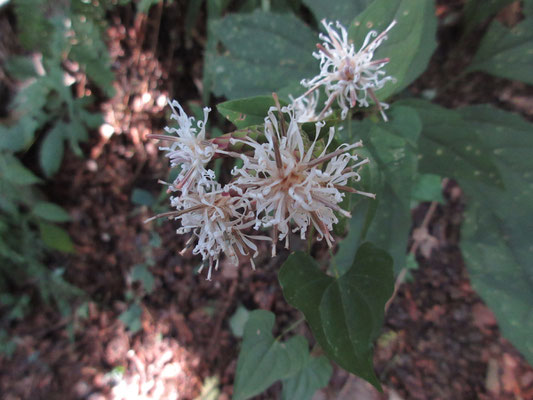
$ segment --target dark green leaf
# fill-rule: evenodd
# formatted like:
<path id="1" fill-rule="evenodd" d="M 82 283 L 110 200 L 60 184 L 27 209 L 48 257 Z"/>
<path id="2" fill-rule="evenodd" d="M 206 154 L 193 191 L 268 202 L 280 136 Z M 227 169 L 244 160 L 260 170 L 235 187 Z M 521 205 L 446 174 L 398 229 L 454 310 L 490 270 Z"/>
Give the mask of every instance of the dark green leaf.
<path id="1" fill-rule="evenodd" d="M 127 329 L 133 334 L 137 332 L 141 329 L 141 324 L 142 308 L 137 304 L 133 302 L 127 310 L 120 314 L 119 320 L 124 323 Z"/>
<path id="2" fill-rule="evenodd" d="M 68 253 L 74 252 L 74 246 L 67 232 L 63 229 L 55 225 L 44 222 L 39 222 L 39 228 L 41 237 L 44 243 L 51 248 L 57 250 Z"/>
<path id="3" fill-rule="evenodd" d="M 320 0 L 303 0 L 304 4 L 309 7 L 318 21 L 325 19 L 329 21 L 340 21 L 344 26 L 348 26 L 356 16 L 360 14 L 373 0 L 338 0 L 331 2 L 327 2 Z"/>
<path id="4" fill-rule="evenodd" d="M 384 99 L 408 86 L 412 82 L 425 70 L 430 58 L 436 47 L 436 33 L 437 21 L 435 15 L 434 2 L 425 0 L 376 0 L 349 25 L 349 36 L 354 42 L 356 48 L 360 48 L 366 36 L 371 29 L 379 33 L 385 30 L 394 19 L 397 23 L 388 34 L 388 39 L 380 45 L 374 56 L 376 60 L 387 57 L 391 60 L 384 68 L 387 74 L 395 78 L 396 82 L 389 82 L 376 93 L 379 98 Z"/>
<path id="5" fill-rule="evenodd" d="M 139 205 L 143 205 L 149 207 L 150 207 L 155 204 L 156 200 L 153 195 L 149 192 L 145 190 L 137 188 L 135 188 L 132 193 L 131 196 L 131 202 L 134 204 Z"/>
<path id="6" fill-rule="evenodd" d="M 479 182 L 460 180 L 461 186 L 465 192 L 468 206 L 465 215 L 461 245 L 472 284 L 484 300 L 494 312 L 504 336 L 512 342 L 533 365 L 533 339 L 531 335 L 533 328 L 533 270 L 531 237 L 533 230 L 533 161 L 531 155 L 533 151 L 533 126 L 517 116 L 488 106 L 475 106 L 459 110 L 460 114 L 484 143 L 494 159 L 503 179 L 505 190 Z"/>
<path id="7" fill-rule="evenodd" d="M 275 103 L 272 96 L 259 96 L 249 98 L 227 101 L 217 105 L 217 109 L 224 117 L 230 121 L 239 129 L 245 128 L 252 125 L 259 125 L 263 124 L 266 116 L 270 107 L 275 106 Z M 286 105 L 287 103 L 280 101 L 282 106 Z"/>
<path id="8" fill-rule="evenodd" d="M 302 252 L 293 253 L 284 264 L 279 273 L 279 279 L 285 297 L 289 303 L 304 313 L 316 339 L 328 356 L 343 368 L 365 379 L 378 388 L 380 384 L 373 370 L 372 361 L 372 342 L 381 329 L 384 316 L 384 307 L 393 290 L 393 276 L 392 259 L 388 254 L 369 243 L 364 243 L 358 250 L 352 266 L 346 273 L 337 278 L 329 276 L 322 272 L 314 260 L 308 255 Z"/>
<path id="9" fill-rule="evenodd" d="M 274 314 L 264 310 L 256 310 L 251 313 L 245 327 L 242 347 L 239 355 L 234 386 L 234 400 L 244 400 L 262 392 L 278 380 L 287 378 L 298 372 L 306 363 L 309 356 L 307 341 L 301 336 L 295 336 L 282 343 L 272 337 L 272 330 L 274 323 Z"/>
<path id="10" fill-rule="evenodd" d="M 70 215 L 61 207 L 56 204 L 48 202 L 39 202 L 35 204 L 32 210 L 32 213 L 46 220 L 53 222 L 63 222 L 70 221 Z"/>
<path id="11" fill-rule="evenodd" d="M 214 26 L 216 25 L 216 21 L 221 18 L 224 11 L 228 5 L 229 0 L 207 0 L 207 41 L 205 45 L 204 55 L 203 78 L 203 82 L 202 104 L 209 104 L 209 97 L 214 86 L 214 70 L 215 60 L 217 53 L 218 38 L 214 31 Z"/>
<path id="12" fill-rule="evenodd" d="M 526 83 L 533 84 L 533 74 L 530 69 L 533 64 L 533 18 L 527 18 L 517 25 L 510 29 L 506 28 L 498 21 L 493 21 L 488 31 L 484 37 L 474 58 L 467 71 L 483 71 L 493 75 L 509 79 L 522 81 Z"/>
<path id="13" fill-rule="evenodd" d="M 28 116 L 23 116 L 15 125 L 9 126 L 0 126 L 0 150 L 9 150 L 12 152 L 18 152 L 28 147 L 34 139 L 34 134 L 38 124 L 34 119 Z"/>
<path id="14" fill-rule="evenodd" d="M 307 363 L 297 374 L 290 378 L 283 380 L 282 400 L 311 400 L 315 392 L 327 385 L 332 374 L 332 368 L 328 359 L 323 356 L 318 357 L 309 357 Z"/>
<path id="15" fill-rule="evenodd" d="M 364 170 L 375 171 L 370 175 L 371 185 L 367 190 L 376 194 L 376 199 L 367 207 L 357 205 L 350 223 L 349 235 L 341 245 L 340 253 L 336 258 L 337 268 L 344 272 L 352 263 L 356 248 L 364 241 L 369 241 L 385 249 L 393 256 L 395 271 L 399 272 L 405 264 L 407 240 L 411 226 L 411 197 L 417 170 L 417 142 L 421 129 L 421 123 L 417 113 L 408 107 L 395 106 L 388 113 L 391 121 L 375 123 L 366 120 L 361 123 L 353 123 L 347 131 L 353 141 L 361 138 L 370 159 L 370 165 L 365 165 Z"/>
<path id="16" fill-rule="evenodd" d="M 213 63 L 214 81 L 214 93 L 232 99 L 261 95 L 269 95 L 273 92 L 291 84 L 300 82 L 304 78 L 310 78 L 318 73 L 318 63 L 312 56 L 317 40 L 316 35 L 302 22 L 290 13 L 284 15 L 257 11 L 251 14 L 232 14 L 218 21 L 213 21 L 212 28 L 214 35 L 220 39 L 228 51 L 222 55 L 217 57 Z M 302 93 L 291 93 L 296 96 Z"/>
<path id="17" fill-rule="evenodd" d="M 457 111 L 451 110 L 420 100 L 401 101 L 401 104 L 412 106 L 418 112 L 423 124 L 423 129 L 419 144 L 419 172 L 434 174 L 444 177 L 450 177 L 473 181 L 480 181 L 492 185 L 502 187 L 503 183 L 489 151 L 481 138 L 476 135 L 471 126 Z"/>
<path id="18" fill-rule="evenodd" d="M 2 157 L 0 157 L 0 176 L 4 178 L 8 181 L 14 184 L 19 185 L 29 185 L 41 182 L 41 180 L 37 177 L 20 162 L 17 158 L 10 154 L 2 154 Z"/>
<path id="19" fill-rule="evenodd" d="M 44 173 L 48 177 L 50 177 L 58 171 L 63 158 L 64 146 L 63 142 L 68 133 L 66 124 L 60 121 L 49 131 L 43 141 L 40 149 L 39 158 L 40 165 Z"/>

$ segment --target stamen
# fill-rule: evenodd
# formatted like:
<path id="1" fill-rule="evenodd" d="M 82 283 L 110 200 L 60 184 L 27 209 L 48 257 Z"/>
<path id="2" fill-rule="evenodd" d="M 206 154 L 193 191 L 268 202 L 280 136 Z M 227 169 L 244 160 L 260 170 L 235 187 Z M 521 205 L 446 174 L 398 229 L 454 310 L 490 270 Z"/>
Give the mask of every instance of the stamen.
<path id="1" fill-rule="evenodd" d="M 271 94 L 273 98 L 276 106 L 278 110 L 278 117 L 280 121 L 280 126 L 283 138 L 287 135 L 286 134 L 285 120 L 281 110 L 281 106 L 277 95 L 275 92 Z"/>
<path id="2" fill-rule="evenodd" d="M 338 148 L 337 150 L 322 157 L 320 157 L 310 162 L 305 164 L 305 168 L 308 169 L 315 166 L 320 164 L 333 158 L 348 151 L 352 148 L 360 147 L 364 144 L 360 141 L 348 147 Z"/>
<path id="3" fill-rule="evenodd" d="M 321 120 L 324 116 L 326 112 L 331 106 L 333 103 L 333 102 L 337 96 L 337 93 L 333 93 L 329 98 L 324 108 L 321 112 L 317 118 L 317 120 Z"/>
<path id="4" fill-rule="evenodd" d="M 181 138 L 177 137 L 168 135 L 156 134 L 149 134 L 145 136 L 148 138 L 162 140 L 166 141 L 170 141 L 179 142 Z"/>
<path id="5" fill-rule="evenodd" d="M 377 98 L 373 89 L 369 88 L 368 87 L 368 92 L 370 96 L 375 103 L 378 108 L 385 122 L 389 121 L 384 111 L 380 101 Z"/>
<path id="6" fill-rule="evenodd" d="M 331 59 L 333 59 L 334 58 L 332 54 L 322 45 L 318 43 L 317 42 L 316 46 L 318 50 L 322 51 L 325 55 Z"/>

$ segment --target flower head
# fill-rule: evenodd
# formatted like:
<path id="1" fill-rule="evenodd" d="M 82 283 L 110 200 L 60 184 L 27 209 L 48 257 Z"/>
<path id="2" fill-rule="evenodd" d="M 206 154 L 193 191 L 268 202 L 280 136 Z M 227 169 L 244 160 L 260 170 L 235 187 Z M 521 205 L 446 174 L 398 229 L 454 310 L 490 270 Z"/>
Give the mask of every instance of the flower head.
<path id="1" fill-rule="evenodd" d="M 312 55 L 320 61 L 320 74 L 309 80 L 303 80 L 301 85 L 310 88 L 305 95 L 324 85 L 328 98 L 323 112 L 328 109 L 336 98 L 342 111 L 341 115 L 342 119 L 346 118 L 349 108 L 358 104 L 362 107 L 369 107 L 368 96 L 378 105 L 384 119 L 388 120 L 383 110 L 389 106 L 377 100 L 374 91 L 383 87 L 386 82 L 395 79 L 387 75 L 382 68 L 389 62 L 388 58 L 377 60 L 373 60 L 374 53 L 379 46 L 387 37 L 387 33 L 396 24 L 395 20 L 380 35 L 375 31 L 370 31 L 367 35 L 360 50 L 356 52 L 353 43 L 350 43 L 346 29 L 337 21 L 336 26 L 339 32 L 332 28 L 332 23 L 321 20 L 328 34 L 319 34 L 324 44 L 317 44 L 318 51 Z"/>
<path id="2" fill-rule="evenodd" d="M 250 210 L 250 205 L 247 199 L 240 196 L 234 196 L 228 191 L 221 188 L 219 184 L 213 184 L 208 191 L 200 184 L 197 191 L 171 198 L 171 205 L 178 210 L 167 214 L 181 221 L 181 226 L 177 231 L 178 235 L 192 232 L 193 235 L 187 243 L 184 251 L 191 247 L 196 240 L 193 250 L 193 254 L 200 254 L 209 267 L 207 280 L 210 280 L 213 264 L 217 270 L 220 256 L 223 252 L 237 267 L 239 263 L 238 255 L 256 257 L 258 248 L 252 240 L 271 240 L 268 236 L 246 235 L 245 231 L 254 224 Z M 253 267 L 253 259 L 250 258 Z"/>
<path id="3" fill-rule="evenodd" d="M 207 183 L 206 177 L 210 177 L 213 173 L 206 169 L 206 166 L 215 154 L 217 149 L 216 145 L 206 139 L 205 126 L 207 122 L 208 115 L 210 108 L 204 108 L 204 120 L 196 122 L 194 117 L 187 116 L 180 104 L 174 100 L 170 105 L 172 109 L 171 119 L 175 119 L 178 124 L 178 128 L 172 127 L 166 127 L 165 131 L 173 135 L 150 135 L 150 137 L 162 140 L 169 141 L 171 145 L 159 149 L 167 151 L 166 155 L 170 160 L 171 167 L 181 167 L 181 171 L 174 182 L 171 186 L 171 190 L 180 190 L 186 193 L 192 187 L 199 183 Z"/>
<path id="4" fill-rule="evenodd" d="M 325 153 L 334 136 L 334 128 L 330 128 L 327 143 L 321 153 L 315 156 L 315 150 L 320 131 L 325 123 L 316 123 L 316 137 L 307 149 L 302 138 L 303 134 L 298 124 L 292 107 L 287 107 L 280 110 L 280 121 L 274 115 L 275 107 L 269 110 L 265 123 L 265 131 L 266 143 L 260 143 L 250 138 L 232 139 L 236 142 L 241 142 L 253 148 L 253 156 L 241 155 L 243 167 L 232 171 L 236 178 L 231 186 L 255 207 L 255 228 L 264 227 L 274 227 L 273 253 L 275 253 L 275 240 L 285 240 L 288 247 L 288 235 L 291 223 L 295 225 L 293 232 L 300 231 L 300 236 L 304 238 L 309 226 L 314 226 L 319 235 L 318 240 L 325 238 L 328 244 L 332 244 L 333 239 L 330 232 L 338 221 L 334 211 L 349 217 L 350 213 L 337 206 L 343 199 L 345 190 L 373 197 L 375 195 L 357 191 L 347 186 L 349 178 L 361 179 L 355 169 L 368 162 L 368 158 L 359 162 L 357 155 L 350 154 L 350 150 L 362 146 L 362 142 L 341 145 L 333 152 Z M 283 113 L 289 114 L 290 121 L 287 127 L 284 119 Z M 327 166 L 322 168 L 327 161 Z"/>

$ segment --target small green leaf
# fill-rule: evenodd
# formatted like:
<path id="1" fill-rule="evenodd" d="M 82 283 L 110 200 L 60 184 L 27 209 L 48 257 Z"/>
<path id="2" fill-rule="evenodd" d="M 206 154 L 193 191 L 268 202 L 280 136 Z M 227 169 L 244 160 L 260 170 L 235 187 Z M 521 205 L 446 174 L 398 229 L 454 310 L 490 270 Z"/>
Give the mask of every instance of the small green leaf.
<path id="1" fill-rule="evenodd" d="M 238 337 L 242 337 L 244 333 L 244 328 L 249 318 L 250 311 L 244 307 L 245 306 L 240 305 L 230 319 L 229 323 L 232 332 L 234 336 Z"/>
<path id="2" fill-rule="evenodd" d="M 369 243 L 365 243 L 359 247 L 353 265 L 346 273 L 338 277 L 329 276 L 322 272 L 315 261 L 308 254 L 301 252 L 293 253 L 284 264 L 279 273 L 279 279 L 285 297 L 290 304 L 303 312 L 313 332 L 315 338 L 329 357 L 343 368 L 363 378 L 380 390 L 380 384 L 374 372 L 372 362 L 372 342 L 378 334 L 382 326 L 385 304 L 392 294 L 394 283 L 392 259 L 388 254 Z"/>
<path id="3" fill-rule="evenodd" d="M 431 201 L 436 201 L 444 204 L 444 200 L 442 194 L 442 177 L 438 175 L 434 174 L 418 174 L 415 181 L 412 193 L 412 199 L 418 201 L 422 202 Z"/>
<path id="4" fill-rule="evenodd" d="M 328 359 L 323 356 L 318 357 L 309 357 L 307 364 L 295 375 L 293 377 L 283 380 L 282 400 L 311 400 L 315 392 L 327 385 L 331 377 L 333 369 Z"/>
<path id="5" fill-rule="evenodd" d="M 274 325 L 274 314 L 264 310 L 256 310 L 251 313 L 245 327 L 242 347 L 238 358 L 234 389 L 233 400 L 244 400 L 262 392 L 278 380 L 287 378 L 297 373 L 306 363 L 309 356 L 307 342 L 303 336 L 295 336 L 282 343 L 272 337 L 272 329 Z"/>
<path id="6" fill-rule="evenodd" d="M 32 213 L 46 220 L 53 222 L 63 222 L 70 221 L 70 215 L 61 207 L 56 204 L 48 202 L 39 202 L 35 204 L 32 210 Z"/>
<path id="7" fill-rule="evenodd" d="M 42 181 L 37 177 L 20 162 L 17 158 L 10 154 L 3 154 L 0 158 L 0 175 L 8 181 L 16 185 L 30 185 L 39 183 Z"/>
<path id="8" fill-rule="evenodd" d="M 40 234 L 43 241 L 46 245 L 53 249 L 68 253 L 74 252 L 74 246 L 67 232 L 63 229 L 55 225 L 40 221 L 39 224 Z"/>
<path id="9" fill-rule="evenodd" d="M 12 152 L 18 152 L 28 147 L 34 139 L 34 135 L 38 125 L 36 121 L 29 116 L 22 116 L 17 122 L 17 123 L 11 126 L 0 126 L 0 150 L 9 150 Z"/>
<path id="10" fill-rule="evenodd" d="M 533 74 L 530 69 L 533 64 L 533 18 L 529 17 L 517 25 L 510 29 L 506 28 L 498 21 L 493 21 L 488 31 L 485 35 L 475 56 L 470 65 L 466 71 L 483 71 L 493 75 L 509 79 L 522 81 L 529 84 L 533 84 Z"/>
<path id="11" fill-rule="evenodd" d="M 227 101 L 217 105 L 217 110 L 227 119 L 235 125 L 238 129 L 242 129 L 252 125 L 259 125 L 263 124 L 269 109 L 276 105 L 272 97 L 273 96 L 258 96 L 249 98 Z M 287 103 L 280 101 L 282 106 L 286 105 Z"/>
<path id="12" fill-rule="evenodd" d="M 435 16 L 435 9 L 434 2 L 425 0 L 376 0 L 349 25 L 349 36 L 354 42 L 356 49 L 360 48 L 370 30 L 374 30 L 379 33 L 385 30 L 394 19 L 397 23 L 388 34 L 388 39 L 381 44 L 374 55 L 374 59 L 390 58 L 390 62 L 383 68 L 387 75 L 395 78 L 397 82 L 387 82 L 383 88 L 375 92 L 380 99 L 385 99 L 391 95 L 400 91 L 409 85 L 425 70 L 430 58 L 436 47 L 436 36 L 437 20 Z"/>
<path id="13" fill-rule="evenodd" d="M 131 198 L 131 202 L 134 204 L 139 205 L 143 205 L 149 207 L 150 207 L 155 204 L 156 200 L 153 195 L 149 192 L 145 190 L 137 188 L 135 188 L 132 192 Z"/>
<path id="14" fill-rule="evenodd" d="M 42 143 L 39 156 L 40 165 L 44 173 L 48 177 L 50 177 L 58 171 L 62 161 L 63 157 L 64 146 L 63 141 L 68 134 L 65 123 L 60 121 L 48 132 Z"/>
<path id="15" fill-rule="evenodd" d="M 134 282 L 137 281 L 142 283 L 144 289 L 147 293 L 151 293 L 154 288 L 155 280 L 153 275 L 147 267 L 143 264 L 138 264 L 133 267 L 131 274 L 131 278 Z"/>
<path id="16" fill-rule="evenodd" d="M 133 334 L 134 334 L 140 330 L 142 325 L 141 324 L 142 308 L 137 304 L 133 302 L 128 309 L 120 314 L 119 320 L 124 323 L 127 329 Z"/>
<path id="17" fill-rule="evenodd" d="M 215 58 L 212 65 L 212 70 L 214 74 L 214 85 L 213 92 L 217 95 L 223 95 L 230 99 L 262 95 L 268 95 L 288 85 L 300 82 L 304 78 L 310 78 L 318 73 L 318 63 L 312 56 L 318 37 L 300 20 L 292 14 L 280 14 L 256 11 L 250 14 L 231 14 L 220 20 L 212 22 L 211 26 L 214 35 L 220 39 L 227 52 Z M 291 93 L 296 97 L 304 91 L 301 87 L 301 93 Z"/>

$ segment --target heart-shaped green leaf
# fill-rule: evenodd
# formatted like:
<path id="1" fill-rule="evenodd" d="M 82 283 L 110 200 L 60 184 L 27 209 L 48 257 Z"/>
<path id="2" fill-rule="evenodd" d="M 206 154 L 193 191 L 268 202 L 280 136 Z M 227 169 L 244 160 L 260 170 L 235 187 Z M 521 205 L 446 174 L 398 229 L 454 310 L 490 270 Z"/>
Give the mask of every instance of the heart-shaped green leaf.
<path id="1" fill-rule="evenodd" d="M 243 343 L 238 360 L 234 388 L 233 400 L 244 400 L 262 392 L 278 380 L 287 378 L 297 373 L 306 364 L 309 354 L 307 341 L 301 336 L 296 336 L 283 343 L 272 337 L 272 329 L 274 325 L 274 314 L 265 310 L 256 310 L 250 314 L 244 330 Z"/>
<path id="2" fill-rule="evenodd" d="M 393 293 L 393 259 L 384 251 L 369 243 L 364 243 L 358 250 L 353 265 L 346 273 L 338 277 L 329 276 L 322 272 L 315 261 L 306 253 L 298 252 L 291 255 L 279 271 L 279 279 L 285 297 L 289 303 L 304 313 L 316 339 L 328 356 L 343 368 L 365 379 L 378 388 L 380 384 L 373 370 L 372 359 L 372 342 L 381 328 L 384 316 L 384 305 Z"/>
<path id="3" fill-rule="evenodd" d="M 332 374 L 332 367 L 330 361 L 324 356 L 318 357 L 309 357 L 305 366 L 295 375 L 290 378 L 283 380 L 282 400 L 311 400 L 311 399 L 316 391 L 326 386 L 328 383 Z"/>

